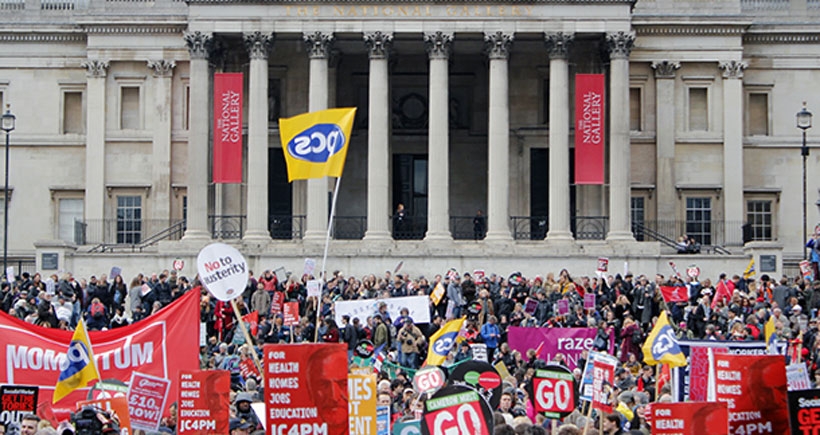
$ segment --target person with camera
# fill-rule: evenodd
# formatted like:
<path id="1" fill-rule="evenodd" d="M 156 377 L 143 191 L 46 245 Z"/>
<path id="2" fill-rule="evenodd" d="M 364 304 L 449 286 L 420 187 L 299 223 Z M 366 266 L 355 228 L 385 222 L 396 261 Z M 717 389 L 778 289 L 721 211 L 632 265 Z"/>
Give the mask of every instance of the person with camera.
<path id="1" fill-rule="evenodd" d="M 120 425 L 118 416 L 114 413 L 105 411 L 96 406 L 90 405 L 85 405 L 76 412 L 71 414 L 70 423 L 62 422 L 58 429 L 58 433 L 62 435 L 120 435 Z M 28 434 L 28 432 L 23 431 L 22 434 Z M 31 432 L 32 435 L 36 432 Z"/>
<path id="2" fill-rule="evenodd" d="M 401 348 L 400 359 L 399 364 L 404 367 L 412 368 L 413 369 L 417 368 L 417 356 L 424 343 L 425 339 L 423 334 L 418 327 L 415 326 L 412 319 L 408 317 L 405 319 L 403 327 L 399 330 L 398 337 Z"/>

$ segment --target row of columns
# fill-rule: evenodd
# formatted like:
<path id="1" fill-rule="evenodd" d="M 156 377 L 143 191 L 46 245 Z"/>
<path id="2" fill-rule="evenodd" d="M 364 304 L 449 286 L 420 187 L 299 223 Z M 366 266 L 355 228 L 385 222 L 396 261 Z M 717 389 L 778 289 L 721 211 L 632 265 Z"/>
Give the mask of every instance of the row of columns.
<path id="1" fill-rule="evenodd" d="M 452 240 L 449 228 L 449 152 L 448 67 L 453 41 L 453 33 L 439 31 L 424 34 L 424 41 L 429 58 L 428 211 L 426 240 Z M 496 32 L 485 34 L 489 64 L 488 185 L 487 241 L 512 240 L 509 224 L 509 97 L 508 61 L 513 33 Z M 388 57 L 393 38 L 392 32 L 374 32 L 363 35 L 369 54 L 368 192 L 366 240 L 390 239 L 387 215 L 389 196 L 389 110 L 389 93 Z M 569 87 L 568 54 L 574 40 L 574 34 L 556 33 L 544 35 L 550 61 L 549 146 L 550 207 L 548 241 L 571 241 L 569 199 Z M 633 240 L 629 219 L 630 190 L 629 179 L 630 148 L 629 135 L 629 58 L 635 34 L 619 32 L 607 35 L 606 40 L 611 55 L 610 80 L 610 229 L 607 238 L 613 240 Z M 250 56 L 250 91 L 248 125 L 248 197 L 248 228 L 245 238 L 252 241 L 269 240 L 267 225 L 267 84 L 268 58 L 274 35 L 256 32 L 244 36 Z M 188 153 L 188 219 L 185 239 L 208 238 L 207 225 L 208 110 L 193 110 L 191 118 Z M 331 33 L 316 32 L 303 34 L 309 57 L 309 112 L 328 108 L 328 60 L 333 37 Z M 191 108 L 208 107 L 208 53 L 213 40 L 210 34 L 191 32 L 184 35 L 191 57 Z M 306 240 L 324 239 L 328 212 L 327 180 L 314 179 L 307 182 L 307 207 Z"/>
<path id="2" fill-rule="evenodd" d="M 744 221 L 744 208 L 743 193 L 744 179 L 743 174 L 742 123 L 743 119 L 742 86 L 743 72 L 749 64 L 743 61 L 731 60 L 718 63 L 718 67 L 722 70 L 723 83 L 723 163 L 724 217 L 727 229 Z M 675 148 L 675 122 L 676 114 L 675 83 L 676 71 L 681 68 L 680 62 L 667 60 L 652 62 L 651 66 L 655 73 L 656 112 L 657 174 L 656 178 L 657 206 L 656 214 L 659 218 L 677 216 L 676 205 L 677 204 L 674 168 Z"/>

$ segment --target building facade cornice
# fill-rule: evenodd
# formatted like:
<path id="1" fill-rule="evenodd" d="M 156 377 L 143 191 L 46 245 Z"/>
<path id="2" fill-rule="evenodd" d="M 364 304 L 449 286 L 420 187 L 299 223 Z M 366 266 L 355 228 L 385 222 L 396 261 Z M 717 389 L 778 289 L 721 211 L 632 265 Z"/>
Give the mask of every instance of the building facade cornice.
<path id="1" fill-rule="evenodd" d="M 55 42 L 59 43 L 70 42 L 86 42 L 86 35 L 82 33 L 0 33 L 0 42 Z"/>
<path id="2" fill-rule="evenodd" d="M 187 4 L 253 4 L 284 5 L 325 4 L 330 5 L 337 4 L 371 4 L 379 2 L 372 0 L 187 0 Z M 504 3 L 517 4 L 542 5 L 560 5 L 564 4 L 571 5 L 628 5 L 633 8 L 637 0 L 505 0 Z M 418 4 L 495 4 L 500 3 L 496 0 L 402 0 L 395 3 L 398 4 L 407 4 L 411 5 Z"/>
<path id="3" fill-rule="evenodd" d="M 746 24 L 734 23 L 723 23 L 719 24 L 711 23 L 696 24 L 656 23 L 647 24 L 633 21 L 633 28 L 638 36 L 650 36 L 657 35 L 661 36 L 674 35 L 694 35 L 717 36 L 734 36 L 743 35 L 751 23 Z"/>
<path id="4" fill-rule="evenodd" d="M 172 23 L 143 23 L 113 24 L 80 24 L 80 28 L 88 34 L 180 34 L 187 29 L 188 24 L 185 20 Z"/>
<path id="5" fill-rule="evenodd" d="M 815 44 L 820 43 L 820 33 L 748 33 L 743 35 L 743 42 L 750 44 Z"/>

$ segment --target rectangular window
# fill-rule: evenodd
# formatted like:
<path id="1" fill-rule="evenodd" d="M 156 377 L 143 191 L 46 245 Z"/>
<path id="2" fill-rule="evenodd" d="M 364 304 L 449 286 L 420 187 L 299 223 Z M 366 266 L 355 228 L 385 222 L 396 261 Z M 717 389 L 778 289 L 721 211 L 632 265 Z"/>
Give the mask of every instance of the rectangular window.
<path id="1" fill-rule="evenodd" d="M 698 88 L 694 87 L 689 89 L 689 120 L 688 131 L 708 131 L 708 88 Z"/>
<path id="2" fill-rule="evenodd" d="M 63 93 L 63 134 L 84 134 L 83 109 L 82 101 L 83 97 L 82 92 L 76 92 L 72 91 Z"/>
<path id="3" fill-rule="evenodd" d="M 134 244 L 141 242 L 142 214 L 141 196 L 117 196 L 117 208 L 116 212 L 117 220 L 117 228 L 116 233 L 117 243 Z"/>
<path id="4" fill-rule="evenodd" d="M 83 221 L 83 213 L 84 203 L 83 199 L 70 198 L 59 199 L 58 209 L 58 235 L 59 239 L 72 243 L 76 243 L 80 244 L 80 240 L 77 240 L 77 234 L 76 229 L 77 221 Z"/>
<path id="5" fill-rule="evenodd" d="M 633 232 L 636 240 L 640 241 L 644 240 L 643 228 L 645 224 L 645 198 L 641 196 L 631 197 L 631 220 L 633 227 Z"/>
<path id="6" fill-rule="evenodd" d="M 749 200 L 747 203 L 747 209 L 746 220 L 749 234 L 744 234 L 744 239 L 748 239 L 751 241 L 769 241 L 773 240 L 772 205 L 772 200 Z"/>
<path id="7" fill-rule="evenodd" d="M 121 101 L 120 124 L 120 128 L 123 130 L 137 130 L 141 128 L 140 109 L 140 87 L 121 87 Z"/>
<path id="8" fill-rule="evenodd" d="M 686 199 L 686 217 L 685 221 L 686 229 L 686 236 L 693 239 L 698 243 L 702 245 L 712 245 L 712 234 L 711 213 L 712 211 L 711 198 L 707 197 L 690 197 Z"/>
<path id="9" fill-rule="evenodd" d="M 756 135 L 769 136 L 769 109 L 768 94 L 764 93 L 751 93 L 749 96 L 749 113 L 748 126 L 750 135 Z"/>
<path id="10" fill-rule="evenodd" d="M 641 122 L 642 117 L 641 94 L 641 88 L 632 87 L 634 88 L 630 88 L 630 131 L 638 132 L 642 131 Z"/>

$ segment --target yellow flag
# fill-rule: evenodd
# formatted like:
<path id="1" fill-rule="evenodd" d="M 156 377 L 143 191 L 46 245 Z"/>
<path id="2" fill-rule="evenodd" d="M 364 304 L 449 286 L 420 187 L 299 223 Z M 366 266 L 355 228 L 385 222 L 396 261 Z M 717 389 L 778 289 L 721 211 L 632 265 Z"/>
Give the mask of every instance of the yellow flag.
<path id="1" fill-rule="evenodd" d="M 746 279 L 753 278 L 755 274 L 755 272 L 754 257 L 752 257 L 746 268 L 743 273 L 743 278 Z"/>
<path id="2" fill-rule="evenodd" d="M 446 359 L 447 356 L 456 342 L 456 338 L 465 320 L 466 319 L 462 318 L 453 320 L 447 323 L 432 336 L 431 335 L 428 351 L 428 356 L 426 361 L 427 365 L 442 365 Z"/>
<path id="3" fill-rule="evenodd" d="M 302 179 L 321 178 L 326 176 L 341 177 L 350 139 L 356 108 L 337 108 L 303 114 L 279 120 L 280 138 L 286 161 L 289 182 Z"/>
<path id="4" fill-rule="evenodd" d="M 671 326 L 670 325 L 665 311 L 662 311 L 657 322 L 648 336 L 642 348 L 644 356 L 644 362 L 650 365 L 656 365 L 660 363 L 668 364 L 672 367 L 682 367 L 688 364 L 685 356 L 682 352 L 677 339 Z"/>
<path id="5" fill-rule="evenodd" d="M 776 341 L 776 330 L 774 317 L 770 315 L 769 319 L 764 326 L 764 331 L 767 350 L 770 354 L 776 353 L 775 345 Z"/>
<path id="6" fill-rule="evenodd" d="M 82 317 L 75 330 L 64 359 L 60 363 L 61 371 L 53 395 L 53 403 L 57 402 L 74 390 L 85 387 L 92 380 L 100 378 L 99 374 L 95 365 L 92 348 Z"/>

